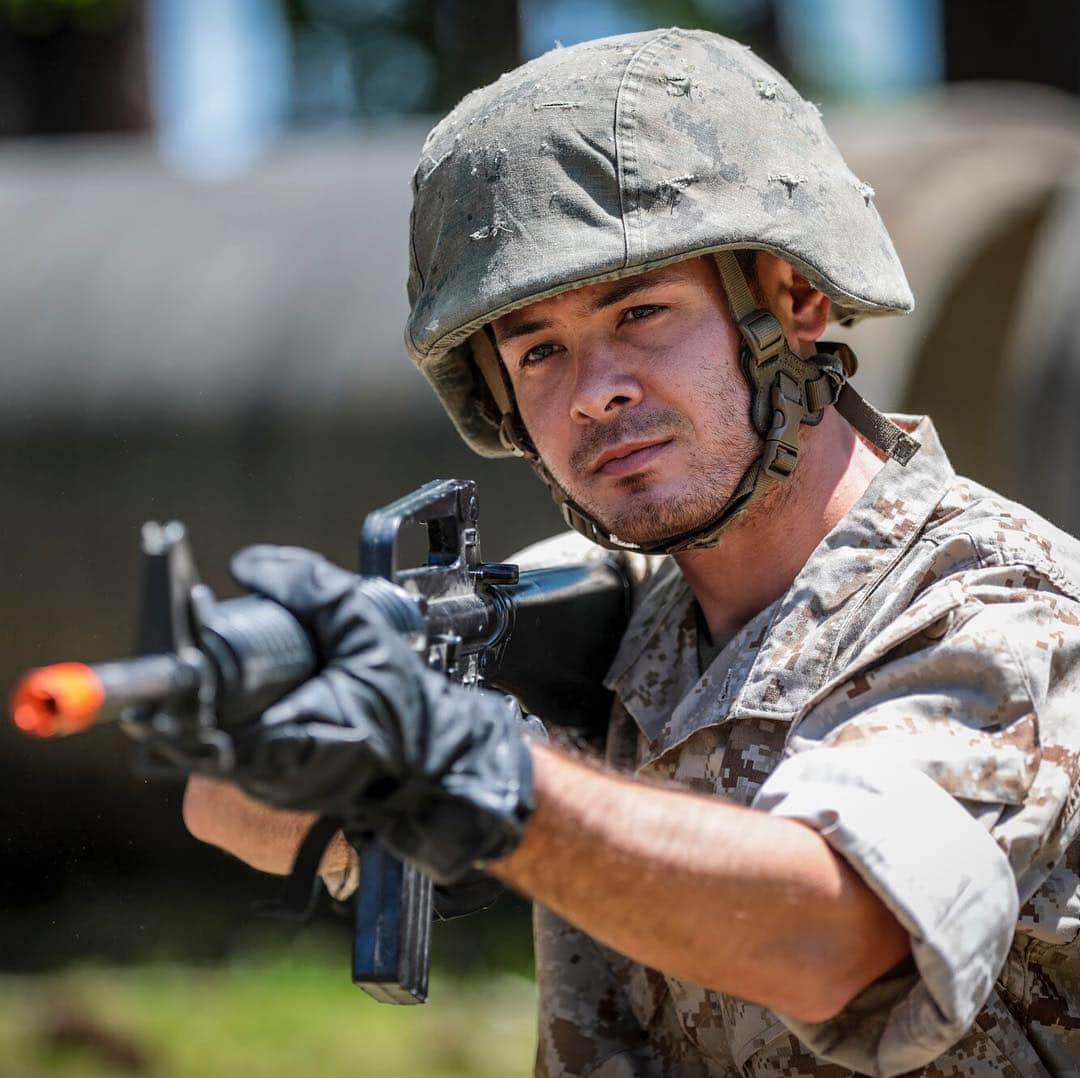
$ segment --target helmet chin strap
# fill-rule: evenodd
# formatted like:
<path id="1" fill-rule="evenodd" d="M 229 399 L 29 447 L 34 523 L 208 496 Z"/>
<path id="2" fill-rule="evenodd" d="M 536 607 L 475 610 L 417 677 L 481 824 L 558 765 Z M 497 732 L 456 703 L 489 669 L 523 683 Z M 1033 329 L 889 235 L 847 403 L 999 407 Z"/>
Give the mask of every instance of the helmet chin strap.
<path id="1" fill-rule="evenodd" d="M 842 343 L 819 342 L 817 354 L 804 359 L 790 349 L 778 319 L 768 310 L 758 307 L 735 253 L 725 250 L 714 255 L 734 319 L 742 337 L 741 366 L 750 390 L 750 421 L 763 440 L 763 451 L 744 473 L 731 496 L 713 517 L 692 529 L 654 541 L 636 542 L 619 538 L 570 498 L 544 465 L 520 419 L 507 374 L 487 333 L 474 335 L 473 354 L 501 413 L 500 439 L 508 449 L 527 460 L 549 490 L 567 524 L 604 548 L 651 554 L 670 554 L 719 545 L 725 530 L 739 519 L 771 487 L 792 477 L 800 455 L 800 426 L 819 424 L 826 407 L 833 404 L 849 424 L 883 452 L 905 465 L 919 449 L 919 443 L 857 394 L 847 382 L 858 366 L 853 351 Z"/>

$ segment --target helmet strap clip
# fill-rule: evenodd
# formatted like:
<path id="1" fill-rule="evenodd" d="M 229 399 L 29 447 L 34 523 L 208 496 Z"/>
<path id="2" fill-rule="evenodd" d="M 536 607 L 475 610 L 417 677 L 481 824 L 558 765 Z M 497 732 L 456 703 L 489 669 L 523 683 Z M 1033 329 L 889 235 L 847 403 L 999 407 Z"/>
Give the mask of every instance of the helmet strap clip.
<path id="1" fill-rule="evenodd" d="M 755 361 L 759 365 L 769 362 L 778 356 L 785 343 L 783 329 L 778 319 L 769 310 L 758 308 L 751 311 L 737 322 L 738 328 Z"/>
<path id="2" fill-rule="evenodd" d="M 773 410 L 772 422 L 766 438 L 761 462 L 763 473 L 775 479 L 787 479 L 794 471 L 799 455 L 800 425 L 806 413 L 805 405 L 800 386 L 782 370 L 777 375 L 771 387 L 770 397 Z"/>

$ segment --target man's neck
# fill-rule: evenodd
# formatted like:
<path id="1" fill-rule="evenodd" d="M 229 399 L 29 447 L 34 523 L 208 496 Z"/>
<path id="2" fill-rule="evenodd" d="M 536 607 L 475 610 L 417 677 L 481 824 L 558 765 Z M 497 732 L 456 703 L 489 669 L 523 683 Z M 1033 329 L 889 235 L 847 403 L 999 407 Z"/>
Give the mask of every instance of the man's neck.
<path id="1" fill-rule="evenodd" d="M 733 633 L 788 589 L 817 545 L 859 499 L 881 467 L 882 460 L 831 407 L 818 426 L 803 430 L 803 452 L 793 478 L 772 488 L 743 520 L 730 527 L 717 547 L 674 555 L 701 607 L 704 618 L 715 640 Z"/>

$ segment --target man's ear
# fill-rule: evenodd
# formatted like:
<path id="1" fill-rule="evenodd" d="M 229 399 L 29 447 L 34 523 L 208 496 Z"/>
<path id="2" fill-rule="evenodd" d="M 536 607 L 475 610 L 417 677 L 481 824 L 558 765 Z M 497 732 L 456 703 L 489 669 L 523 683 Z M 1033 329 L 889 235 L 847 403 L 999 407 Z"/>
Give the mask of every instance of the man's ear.
<path id="1" fill-rule="evenodd" d="M 831 307 L 831 299 L 815 287 L 786 261 L 768 252 L 758 251 L 756 261 L 758 285 L 767 306 L 780 321 L 791 347 L 802 354 L 811 354 L 815 349 L 815 343 L 825 331 Z"/>
<path id="2" fill-rule="evenodd" d="M 791 290 L 792 304 L 792 314 L 796 335 L 800 341 L 812 346 L 826 330 L 832 299 L 809 283 L 808 279 L 793 270 L 793 278 Z"/>

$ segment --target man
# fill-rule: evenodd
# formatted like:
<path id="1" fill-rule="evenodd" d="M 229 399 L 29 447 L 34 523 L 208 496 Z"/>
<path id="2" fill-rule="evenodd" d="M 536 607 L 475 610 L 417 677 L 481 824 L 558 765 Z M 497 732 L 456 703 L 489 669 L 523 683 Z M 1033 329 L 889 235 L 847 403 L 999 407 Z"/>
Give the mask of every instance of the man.
<path id="1" fill-rule="evenodd" d="M 345 805 L 389 846 L 447 880 L 478 864 L 535 900 L 541 1013 L 538 1073 L 608 1075 L 1072 1074 L 1080 1055 L 1080 879 L 1076 874 L 1080 546 L 1033 514 L 953 474 L 928 420 L 887 421 L 850 389 L 855 360 L 844 347 L 819 343 L 829 318 L 909 310 L 912 298 L 867 186 L 848 172 L 810 104 L 741 46 L 710 34 L 672 30 L 597 41 L 548 54 L 469 96 L 429 137 L 415 180 L 408 347 L 467 440 L 481 453 L 517 452 L 532 464 L 575 529 L 648 575 L 607 682 L 616 693 L 603 770 L 526 736 L 503 700 L 450 687 L 420 664 L 353 592 L 353 577 L 302 551 L 254 548 L 233 567 L 240 583 L 283 602 L 309 625 L 329 659 L 326 672 L 268 711 L 249 790 L 279 806 L 319 810 Z M 238 792 L 193 779 L 185 815 L 195 834 L 285 871 L 306 819 L 259 808 Z M 316 778 L 299 793 L 272 766 L 301 751 Z M 230 798 L 251 814 L 248 827 L 221 822 Z"/>

